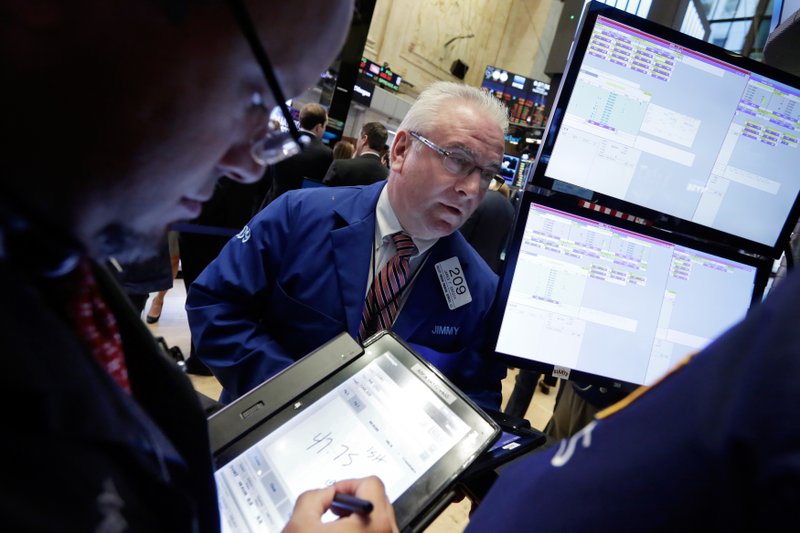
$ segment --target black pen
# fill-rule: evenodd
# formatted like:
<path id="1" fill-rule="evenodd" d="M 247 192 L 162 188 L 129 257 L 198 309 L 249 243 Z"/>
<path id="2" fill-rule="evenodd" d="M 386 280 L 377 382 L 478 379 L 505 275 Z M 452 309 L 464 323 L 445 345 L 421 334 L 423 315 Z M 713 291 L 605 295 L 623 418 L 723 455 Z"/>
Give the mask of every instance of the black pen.
<path id="1" fill-rule="evenodd" d="M 355 513 L 363 515 L 369 514 L 373 509 L 373 504 L 369 501 L 352 495 L 341 493 L 335 493 L 331 507 L 336 510 L 344 512 Z"/>

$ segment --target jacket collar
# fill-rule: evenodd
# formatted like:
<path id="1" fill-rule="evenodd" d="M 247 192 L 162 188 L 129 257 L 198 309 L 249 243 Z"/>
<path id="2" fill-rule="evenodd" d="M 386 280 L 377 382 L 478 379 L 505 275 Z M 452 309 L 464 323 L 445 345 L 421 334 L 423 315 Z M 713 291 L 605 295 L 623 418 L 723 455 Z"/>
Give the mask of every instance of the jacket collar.
<path id="1" fill-rule="evenodd" d="M 367 186 L 362 187 L 358 193 L 348 198 L 340 204 L 337 204 L 334 210 L 344 224 L 349 225 L 357 224 L 363 222 L 369 217 L 374 225 L 375 210 L 380 194 L 384 186 L 386 186 L 386 180 L 381 181 Z M 336 195 L 334 187 L 331 192 L 332 195 Z"/>
<path id="2" fill-rule="evenodd" d="M 387 184 L 383 181 L 362 188 L 333 210 L 340 219 L 336 229 L 331 232 L 335 268 L 340 286 L 340 297 L 344 305 L 347 328 L 350 334 L 357 338 L 369 276 L 369 270 L 371 263 L 371 254 L 375 228 L 375 208 L 382 189 Z"/>

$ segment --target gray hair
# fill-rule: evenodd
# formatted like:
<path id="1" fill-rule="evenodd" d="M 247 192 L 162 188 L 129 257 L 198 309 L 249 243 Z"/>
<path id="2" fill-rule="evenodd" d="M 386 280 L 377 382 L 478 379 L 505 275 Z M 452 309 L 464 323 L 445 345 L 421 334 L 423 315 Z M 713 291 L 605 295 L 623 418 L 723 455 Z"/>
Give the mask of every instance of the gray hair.
<path id="1" fill-rule="evenodd" d="M 422 92 L 403 119 L 398 129 L 426 133 L 438 127 L 442 127 L 447 123 L 448 117 L 441 115 L 443 109 L 450 100 L 471 105 L 483 112 L 493 120 L 504 133 L 508 130 L 508 114 L 506 109 L 500 101 L 483 90 L 459 83 L 443 81 L 434 83 Z"/>

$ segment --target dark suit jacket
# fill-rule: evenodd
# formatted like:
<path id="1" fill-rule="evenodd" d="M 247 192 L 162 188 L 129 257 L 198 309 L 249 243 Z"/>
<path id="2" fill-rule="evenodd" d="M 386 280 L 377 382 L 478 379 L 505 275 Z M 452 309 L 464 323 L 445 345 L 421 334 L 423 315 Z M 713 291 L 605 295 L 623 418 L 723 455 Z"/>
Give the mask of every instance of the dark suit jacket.
<path id="1" fill-rule="evenodd" d="M 470 217 L 460 228 L 460 232 L 492 269 L 495 273 L 499 273 L 501 265 L 501 255 L 507 243 L 514 219 L 515 211 L 511 203 L 502 193 L 495 191 L 487 191 L 484 198 Z"/>
<path id="2" fill-rule="evenodd" d="M 333 160 L 332 150 L 316 137 L 312 137 L 311 141 L 306 145 L 302 152 L 286 160 L 269 167 L 265 173 L 265 179 L 271 179 L 271 186 L 264 199 L 263 207 L 286 191 L 301 188 L 303 179 L 306 178 L 317 181 L 322 181 Z"/>
<path id="3" fill-rule="evenodd" d="M 355 158 L 347 160 L 335 160 L 330 166 L 323 180 L 324 185 L 337 186 L 368 185 L 388 178 L 388 170 L 381 162 L 379 156 L 371 153 L 366 153 Z"/>
<path id="4" fill-rule="evenodd" d="M 56 293 L 25 264 L 13 264 L 0 250 L 0 273 L 4 286 L 4 296 L 0 303 L 0 346 L 4 367 L 0 377 L 0 386 L 10 402 L 3 417 L 4 457 L 24 467 L 24 476 L 4 476 L 0 486 L 4 494 L 14 496 L 0 503 L 4 526 L 11 531 L 96 531 L 105 522 L 123 523 L 129 531 L 219 531 L 219 518 L 205 415 L 190 382 L 163 353 L 109 273 L 99 268 L 96 273 L 108 306 L 118 320 L 133 395 L 125 394 L 88 352 L 56 306 Z M 55 490 L 54 497 L 43 497 L 43 487 Z"/>
<path id="5" fill-rule="evenodd" d="M 218 254 L 231 237 L 237 233 L 260 209 L 266 193 L 264 185 L 265 179 L 253 184 L 243 184 L 223 176 L 216 184 L 212 198 L 204 204 L 200 215 L 191 222 L 195 225 L 210 226 L 221 230 L 230 229 L 230 235 L 215 235 L 204 233 L 199 229 L 193 233 L 190 226 L 185 225 L 179 236 L 182 275 L 187 288 L 202 271 Z"/>

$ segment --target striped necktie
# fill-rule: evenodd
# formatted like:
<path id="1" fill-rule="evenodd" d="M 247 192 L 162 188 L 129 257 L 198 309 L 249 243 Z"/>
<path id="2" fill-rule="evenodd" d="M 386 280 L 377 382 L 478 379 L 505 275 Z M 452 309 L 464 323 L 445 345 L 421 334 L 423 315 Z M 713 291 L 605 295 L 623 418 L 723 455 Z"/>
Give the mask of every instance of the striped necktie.
<path id="1" fill-rule="evenodd" d="M 359 340 L 362 341 L 377 331 L 390 328 L 399 309 L 400 295 L 411 277 L 410 258 L 418 252 L 410 236 L 404 232 L 398 232 L 391 236 L 396 248 L 396 253 L 381 269 L 377 274 L 367 295 L 359 331 Z"/>
<path id="2" fill-rule="evenodd" d="M 63 278 L 62 289 L 64 295 L 66 314 L 85 347 L 122 389 L 129 393 L 131 392 L 121 338 L 116 320 L 103 298 L 93 274 L 89 260 L 83 257 L 79 262 L 77 267 Z"/>

